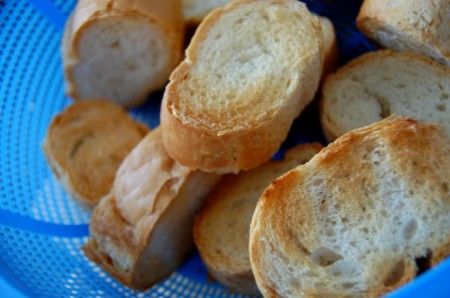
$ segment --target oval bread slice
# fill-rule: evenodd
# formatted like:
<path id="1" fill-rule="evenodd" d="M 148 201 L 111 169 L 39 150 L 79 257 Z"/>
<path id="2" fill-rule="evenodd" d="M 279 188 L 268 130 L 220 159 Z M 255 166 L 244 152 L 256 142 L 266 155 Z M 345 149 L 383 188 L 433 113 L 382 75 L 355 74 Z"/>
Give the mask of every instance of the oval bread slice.
<path id="1" fill-rule="evenodd" d="M 327 78 L 323 87 L 321 106 L 321 122 L 326 137 L 330 141 L 353 129 L 375 122 L 394 114 L 411 117 L 421 121 L 436 123 L 441 125 L 450 134 L 450 68 L 442 65 L 425 56 L 412 53 L 401 53 L 388 50 L 383 50 L 365 54 L 355 59 Z"/>
<path id="2" fill-rule="evenodd" d="M 412 280 L 420 270 L 418 258 L 425 258 L 429 266 L 434 266 L 450 254 L 450 158 L 450 140 L 443 129 L 437 126 L 418 123 L 410 118 L 390 118 L 345 134 L 316 155 L 307 163 L 298 167 L 275 180 L 265 191 L 259 201 L 252 219 L 250 231 L 250 259 L 253 272 L 260 291 L 266 297 L 378 297 Z"/>
<path id="3" fill-rule="evenodd" d="M 402 51 L 411 51 L 428 56 L 436 60 L 445 65 L 450 66 L 450 1 L 446 0 L 365 0 L 357 18 L 357 24 L 360 30 L 386 48 Z"/>
<path id="4" fill-rule="evenodd" d="M 163 87 L 173 69 L 178 63 L 182 55 L 183 21 L 179 1 L 173 0 L 80 0 L 66 26 L 63 44 L 63 55 L 66 83 L 66 92 L 74 99 L 106 98 L 124 106 L 133 106 L 142 102 L 149 93 Z"/>
<path id="5" fill-rule="evenodd" d="M 116 172 L 122 161 L 147 133 L 149 129 L 144 125 L 134 121 L 121 107 L 110 102 L 97 100 L 76 102 L 54 118 L 49 128 L 43 147 L 48 161 L 57 177 L 73 197 L 89 204 L 95 204 L 110 191 Z"/>
<path id="6" fill-rule="evenodd" d="M 197 30 L 186 52 L 186 58 L 171 74 L 170 82 L 165 91 L 161 109 L 161 123 L 165 148 L 170 156 L 184 165 L 205 171 L 225 173 L 251 169 L 269 160 L 285 138 L 293 120 L 312 99 L 317 87 L 321 71 L 321 46 L 322 40 L 319 20 L 310 13 L 304 4 L 293 0 L 245 0 L 232 2 L 223 8 L 218 8 L 206 17 Z"/>
<path id="7" fill-rule="evenodd" d="M 148 134 L 125 159 L 118 170 L 111 193 L 104 198 L 94 210 L 90 225 L 91 238 L 84 248 L 88 257 L 129 287 L 144 290 L 170 275 L 183 262 L 193 246 L 192 235 L 192 228 L 195 214 L 205 198 L 218 180 L 220 176 L 190 170 L 168 157 L 163 148 L 161 130 L 157 128 Z"/>
<path id="8" fill-rule="evenodd" d="M 248 250 L 250 222 L 257 202 L 265 188 L 276 178 L 300 164 L 307 162 L 310 158 L 321 150 L 322 146 L 316 143 L 299 145 L 286 152 L 284 159 L 280 161 L 273 161 L 252 170 L 235 175 L 231 174 L 222 178 L 208 198 L 206 204 L 196 218 L 194 229 L 194 240 L 202 259 L 213 277 L 233 291 L 246 294 L 259 294 L 251 269 Z"/>

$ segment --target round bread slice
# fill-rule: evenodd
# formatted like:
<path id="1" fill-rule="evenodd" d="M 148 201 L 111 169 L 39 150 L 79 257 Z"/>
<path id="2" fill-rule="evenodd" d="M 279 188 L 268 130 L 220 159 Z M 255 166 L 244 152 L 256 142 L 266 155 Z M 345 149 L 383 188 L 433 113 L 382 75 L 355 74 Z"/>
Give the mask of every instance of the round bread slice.
<path id="1" fill-rule="evenodd" d="M 265 188 L 276 178 L 300 164 L 307 162 L 310 158 L 321 150 L 322 146 L 318 144 L 303 144 L 290 149 L 285 155 L 284 161 L 273 161 L 252 170 L 235 175 L 230 174 L 222 179 L 209 197 L 206 204 L 196 218 L 194 229 L 194 240 L 202 259 L 213 277 L 233 291 L 246 294 L 259 294 L 251 269 L 248 250 L 250 222 L 257 202 Z"/>
<path id="2" fill-rule="evenodd" d="M 189 167 L 203 171 L 225 173 L 251 169 L 269 160 L 285 138 L 293 120 L 312 99 L 317 87 L 321 71 L 321 49 L 322 37 L 319 19 L 311 14 L 303 3 L 292 0 L 245 0 L 232 2 L 223 8 L 216 9 L 206 17 L 197 30 L 186 52 L 186 58 L 171 74 L 170 82 L 165 91 L 161 109 L 161 124 L 165 148 L 172 158 Z"/>
<path id="3" fill-rule="evenodd" d="M 436 60 L 445 65 L 450 66 L 450 1 L 444 0 L 365 0 L 360 10 L 357 20 L 358 28 L 368 36 L 387 48 L 402 51 L 411 51 L 428 56 Z"/>
<path id="4" fill-rule="evenodd" d="M 421 262 L 434 266 L 450 254 L 450 158 L 450 140 L 443 129 L 437 126 L 418 123 L 410 118 L 390 118 L 345 134 L 312 158 L 309 162 L 294 169 L 277 179 L 266 189 L 258 203 L 250 227 L 250 256 L 251 266 L 258 286 L 264 297 L 378 297 L 412 280 L 419 273 Z M 425 257 L 425 262 L 418 261 Z"/>
<path id="5" fill-rule="evenodd" d="M 110 191 L 116 172 L 123 159 L 148 132 L 148 128 L 144 125 L 135 121 L 120 107 L 110 102 L 98 100 L 76 102 L 54 118 L 50 126 L 43 146 L 46 157 L 54 173 L 73 197 L 89 204 L 95 204 Z"/>
<path id="6" fill-rule="evenodd" d="M 163 1 L 155 0 L 80 0 L 67 24 L 63 41 L 63 56 L 66 81 L 66 91 L 71 98 L 84 100 L 95 98 L 104 98 L 125 106 L 133 106 L 142 102 L 150 92 L 157 90 L 163 87 L 173 69 L 182 57 L 183 21 L 181 13 L 181 4 L 175 0 L 167 0 Z"/>
<path id="7" fill-rule="evenodd" d="M 351 130 L 380 120 L 393 114 L 411 117 L 417 120 L 440 124 L 450 134 L 450 68 L 444 66 L 427 57 L 412 53 L 404 53 L 383 50 L 365 54 L 355 59 L 327 78 L 323 86 L 321 106 L 321 121 L 324 132 L 328 140 L 331 141 Z"/>

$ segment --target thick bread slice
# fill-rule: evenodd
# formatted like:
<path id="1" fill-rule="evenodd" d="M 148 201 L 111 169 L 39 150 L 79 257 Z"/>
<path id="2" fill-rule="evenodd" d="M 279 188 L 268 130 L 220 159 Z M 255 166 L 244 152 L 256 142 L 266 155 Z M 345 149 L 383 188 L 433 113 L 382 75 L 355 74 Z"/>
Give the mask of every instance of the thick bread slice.
<path id="1" fill-rule="evenodd" d="M 144 125 L 134 121 L 122 108 L 110 102 L 98 100 L 93 100 L 82 102 L 76 102 L 54 118 L 50 126 L 43 146 L 46 157 L 54 173 L 72 196 L 88 204 L 95 204 L 110 191 L 117 170 L 122 161 L 147 133 L 149 129 Z"/>
<path id="2" fill-rule="evenodd" d="M 322 146 L 316 143 L 299 145 L 289 150 L 282 161 L 273 161 L 247 172 L 242 172 L 238 175 L 229 174 L 222 179 L 208 198 L 206 204 L 196 218 L 194 229 L 194 241 L 206 266 L 213 277 L 232 290 L 240 293 L 255 294 L 259 293 L 251 270 L 248 251 L 249 235 L 249 226 L 256 204 L 264 189 L 277 177 L 300 164 L 304 163 L 321 150 Z"/>
<path id="3" fill-rule="evenodd" d="M 179 0 L 80 0 L 67 24 L 62 46 L 66 81 L 66 93 L 75 99 L 105 98 L 125 106 L 132 106 L 141 103 L 149 93 L 163 87 L 173 69 L 178 63 L 182 55 L 183 22 Z"/>
<path id="4" fill-rule="evenodd" d="M 423 54 L 435 59 L 441 63 L 450 66 L 450 1 L 446 0 L 365 0 L 357 18 L 357 24 L 360 30 L 364 32 L 367 36 L 375 40 L 385 47 L 401 51 L 408 50 Z"/>
<path id="5" fill-rule="evenodd" d="M 211 11 L 216 8 L 223 6 L 231 0 L 182 0 L 182 4 L 183 14 L 185 21 L 190 24 L 199 24 L 206 15 Z"/>
<path id="6" fill-rule="evenodd" d="M 160 129 L 156 129 L 145 137 L 127 157 L 118 170 L 111 193 L 103 199 L 94 210 L 90 226 L 91 238 L 84 248 L 87 256 L 129 287 L 143 290 L 171 274 L 181 263 L 192 248 L 192 228 L 194 215 L 211 189 L 218 180 L 220 176 L 190 170 L 168 157 L 163 148 Z"/>
<path id="7" fill-rule="evenodd" d="M 259 288 L 265 297 L 345 297 L 349 296 L 366 297 L 380 296 L 414 278 L 419 270 L 414 259 L 426 257 L 432 267 L 450 254 L 450 140 L 445 131 L 437 126 L 417 123 L 410 118 L 390 118 L 345 134 L 306 163 L 287 173 L 276 180 L 266 189 L 258 203 L 252 219 L 250 231 L 250 262 Z"/>
<path id="8" fill-rule="evenodd" d="M 317 87 L 321 71 L 321 30 L 319 20 L 310 13 L 304 4 L 293 0 L 244 0 L 232 2 L 223 8 L 218 8 L 206 17 L 197 30 L 186 52 L 186 58 L 171 74 L 170 83 L 166 88 L 161 110 L 161 123 L 165 148 L 170 156 L 182 164 L 192 168 L 223 173 L 251 169 L 269 160 L 286 136 L 292 121 L 312 99 Z"/>
<path id="9" fill-rule="evenodd" d="M 438 123 L 450 134 L 450 68 L 443 66 L 427 57 L 412 53 L 402 53 L 386 50 L 365 54 L 352 61 L 327 78 L 322 90 L 321 115 L 322 126 L 329 142 L 353 129 L 378 121 L 392 114 L 407 116 L 421 121 Z"/>

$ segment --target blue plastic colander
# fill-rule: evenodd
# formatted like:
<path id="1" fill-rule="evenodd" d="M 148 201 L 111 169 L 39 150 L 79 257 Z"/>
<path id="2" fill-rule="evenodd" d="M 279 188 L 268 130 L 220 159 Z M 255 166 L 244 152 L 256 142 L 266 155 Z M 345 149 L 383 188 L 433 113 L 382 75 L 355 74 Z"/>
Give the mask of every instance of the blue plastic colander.
<path id="1" fill-rule="evenodd" d="M 175 273 L 146 292 L 135 292 L 121 285 L 85 257 L 81 250 L 88 237 L 89 213 L 69 197 L 53 175 L 45 160 L 41 147 L 48 126 L 53 116 L 69 104 L 70 100 L 64 94 L 60 50 L 60 42 L 65 21 L 76 2 L 72 0 L 0 0 L 0 297 L 30 296 L 35 297 L 200 297 L 243 297 L 231 294 L 218 284 L 209 280 L 205 269 L 196 253 Z M 354 20 L 361 1 L 318 1 L 305 1 L 314 12 L 327 16 L 334 22 L 338 37 L 342 63 L 375 47 L 355 29 Z M 392 295 L 399 297 L 450 297 L 450 260 L 442 264 Z M 317 107 L 312 104 L 295 123 L 281 151 L 297 143 L 308 141 L 323 141 L 317 115 Z M 159 124 L 160 92 L 151 97 L 145 105 L 132 111 L 133 115 L 153 127 Z"/>

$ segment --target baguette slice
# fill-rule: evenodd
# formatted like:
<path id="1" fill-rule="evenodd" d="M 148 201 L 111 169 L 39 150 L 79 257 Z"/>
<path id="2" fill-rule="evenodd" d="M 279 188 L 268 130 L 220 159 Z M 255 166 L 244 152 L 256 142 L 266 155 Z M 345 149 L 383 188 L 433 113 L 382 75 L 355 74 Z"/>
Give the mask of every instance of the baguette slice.
<path id="1" fill-rule="evenodd" d="M 418 273 L 417 258 L 424 258 L 433 267 L 450 254 L 450 180 L 450 139 L 443 130 L 437 126 L 418 123 L 411 119 L 398 117 L 384 120 L 346 134 L 324 149 L 307 163 L 296 168 L 277 179 L 266 189 L 258 203 L 250 226 L 250 262 L 257 284 L 263 295 L 267 297 L 371 297 L 380 296 L 412 280 Z"/>
<path id="2" fill-rule="evenodd" d="M 245 0 L 232 2 L 223 8 L 218 8 L 206 17 L 197 30 L 186 52 L 186 58 L 171 74 L 170 82 L 165 91 L 161 109 L 161 123 L 165 148 L 172 158 L 189 167 L 210 172 L 236 172 L 253 168 L 267 161 L 278 148 L 286 136 L 293 120 L 312 99 L 317 87 L 321 71 L 321 30 L 319 20 L 310 13 L 304 4 L 293 0 Z"/>
<path id="3" fill-rule="evenodd" d="M 180 60 L 182 52 L 183 22 L 180 3 L 176 0 L 80 0 L 67 24 L 63 41 L 63 56 L 66 81 L 66 91 L 71 98 L 85 100 L 98 97 L 106 98 L 124 106 L 133 106 L 142 102 L 149 93 L 163 87 L 167 80 L 170 73 Z"/>
<path id="4" fill-rule="evenodd" d="M 328 74 L 334 71 L 338 63 L 339 59 L 339 54 L 335 32 L 333 24 L 328 18 L 324 17 L 319 17 L 321 26 L 323 43 L 322 44 L 323 48 L 322 52 L 323 52 L 323 64 L 322 79 Z"/>
<path id="5" fill-rule="evenodd" d="M 450 1 L 446 0 L 365 0 L 357 18 L 357 24 L 360 30 L 364 32 L 367 36 L 375 40 L 380 44 L 388 48 L 401 51 L 409 50 L 426 55 L 436 60 L 445 65 L 450 66 Z"/>
<path id="6" fill-rule="evenodd" d="M 123 162 L 117 173 L 111 193 L 103 199 L 94 210 L 90 226 L 91 238 L 84 248 L 86 255 L 116 278 L 129 287 L 144 290 L 171 274 L 181 263 L 192 248 L 192 228 L 194 215 L 211 189 L 218 180 L 219 176 L 191 170 L 172 160 L 164 151 L 160 129 L 156 129 L 145 137 Z"/>
<path id="7" fill-rule="evenodd" d="M 378 121 L 392 114 L 407 116 L 422 121 L 438 123 L 450 134 L 450 69 L 438 63 L 427 57 L 412 53 L 400 53 L 387 50 L 383 50 L 362 55 L 349 63 L 327 78 L 323 87 L 321 107 L 321 122 L 326 137 L 330 141 L 353 129 Z"/>
<path id="8" fill-rule="evenodd" d="M 331 21 L 325 17 L 319 17 L 321 25 L 323 44 L 323 53 L 324 57 L 323 68 L 323 75 L 332 72 L 337 65 L 339 57 L 337 44 L 334 27 Z M 198 25 L 208 13 L 209 13 L 214 9 L 225 5 L 231 0 L 183 0 L 182 3 L 185 22 L 190 25 Z"/>
<path id="9" fill-rule="evenodd" d="M 235 175 L 230 174 L 222 179 L 208 198 L 206 204 L 196 218 L 194 229 L 194 241 L 204 262 L 212 276 L 233 291 L 248 294 L 259 294 L 251 269 L 248 250 L 250 222 L 257 202 L 262 192 L 274 179 L 298 165 L 306 162 L 322 148 L 318 143 L 312 144 L 299 145 L 289 150 L 282 161 L 272 161 L 253 170 Z"/>
<path id="10" fill-rule="evenodd" d="M 182 4 L 183 14 L 185 21 L 189 24 L 199 24 L 208 13 L 214 9 L 223 6 L 227 4 L 231 0 L 182 0 Z"/>
<path id="11" fill-rule="evenodd" d="M 148 128 L 144 125 L 131 119 L 127 113 L 120 107 L 110 102 L 99 100 L 92 100 L 83 102 L 76 102 L 54 118 L 49 128 L 43 147 L 47 159 L 54 173 L 72 196 L 81 201 L 91 205 L 95 204 L 110 191 L 116 172 L 122 161 L 134 147 L 148 133 Z"/>

